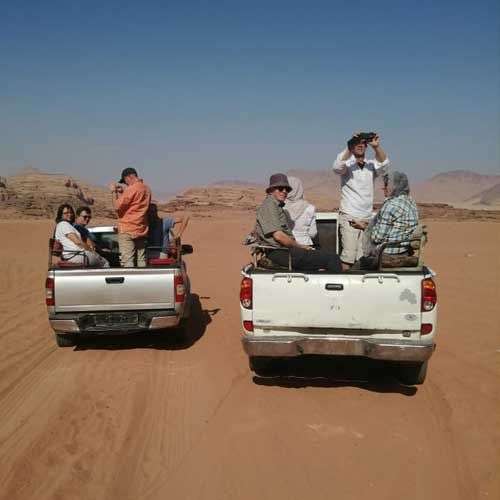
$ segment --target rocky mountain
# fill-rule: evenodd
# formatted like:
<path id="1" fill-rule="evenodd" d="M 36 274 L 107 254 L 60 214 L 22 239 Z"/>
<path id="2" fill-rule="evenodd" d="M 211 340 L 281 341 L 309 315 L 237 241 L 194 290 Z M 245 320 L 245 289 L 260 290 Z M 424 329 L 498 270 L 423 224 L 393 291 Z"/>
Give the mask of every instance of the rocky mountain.
<path id="1" fill-rule="evenodd" d="M 196 187 L 188 189 L 166 203 L 158 205 L 160 209 L 168 212 L 181 211 L 200 212 L 217 209 L 246 210 L 254 210 L 263 198 L 264 187 L 259 187 L 242 185 L 220 184 L 216 184 L 204 187 Z"/>
<path id="2" fill-rule="evenodd" d="M 472 197 L 467 200 L 465 200 L 473 205 L 482 205 L 490 207 L 500 207 L 500 182 L 492 187 L 483 191 Z"/>
<path id="3" fill-rule="evenodd" d="M 13 177 L 0 177 L 0 217 L 53 217 L 58 206 L 65 201 L 76 207 L 85 204 L 90 205 L 96 218 L 115 218 L 108 189 L 60 174 L 49 174 L 29 167 Z M 449 204 L 456 204 L 463 208 L 477 209 L 481 208 L 500 209 L 500 176 L 478 174 L 465 171 L 455 171 L 437 175 L 423 183 L 412 185 L 412 193 L 423 210 L 421 214 L 435 215 L 442 218 L 444 213 L 455 213 Z M 249 182 L 223 181 L 206 186 L 190 188 L 160 204 L 159 209 L 166 212 L 187 211 L 199 216 L 226 210 L 253 211 L 265 197 L 265 186 Z M 294 170 L 287 173 L 300 178 L 303 182 L 307 200 L 314 204 L 319 211 L 336 209 L 339 205 L 340 189 L 339 177 L 327 170 L 323 171 Z M 375 202 L 382 201 L 381 182 L 377 181 L 375 192 Z"/>
<path id="4" fill-rule="evenodd" d="M 496 184 L 500 183 L 500 175 L 485 175 L 463 170 L 457 170 L 439 174 L 434 176 L 430 179 L 421 183 L 417 183 L 412 187 L 412 191 L 417 201 L 422 202 L 426 202 L 460 204 L 477 195 L 482 192 L 491 188 Z"/>
<path id="5" fill-rule="evenodd" d="M 112 207 L 109 192 L 106 188 L 93 185 L 81 180 L 69 177 L 63 174 L 54 174 L 46 173 L 34 168 L 25 168 L 16 175 L 0 179 L 0 215 L 5 215 L 17 217 L 53 217 L 59 205 L 66 202 L 76 208 L 82 205 L 87 205 L 91 207 L 95 216 L 107 218 L 114 218 L 114 211 Z"/>

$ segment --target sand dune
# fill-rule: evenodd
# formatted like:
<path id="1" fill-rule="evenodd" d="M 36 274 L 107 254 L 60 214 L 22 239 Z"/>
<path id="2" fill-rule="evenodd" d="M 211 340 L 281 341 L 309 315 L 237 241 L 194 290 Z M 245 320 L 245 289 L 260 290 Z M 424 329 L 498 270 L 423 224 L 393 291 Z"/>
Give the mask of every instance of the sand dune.
<path id="1" fill-rule="evenodd" d="M 187 259 L 197 301 L 187 341 L 179 342 L 170 336 L 110 338 L 83 344 L 75 349 L 56 349 L 47 321 L 43 297 L 47 237 L 53 225 L 48 221 L 0 221 L 3 238 L 0 248 L 0 423 L 0 497 L 11 500 L 86 499 L 299 499 L 412 498 L 463 500 L 500 497 L 498 444 L 500 439 L 499 357 L 498 284 L 500 279 L 498 223 L 472 222 L 431 222 L 427 261 L 438 274 L 439 314 L 438 349 L 431 361 L 427 382 L 419 388 L 403 386 L 381 365 L 328 360 L 290 363 L 281 378 L 253 379 L 241 347 L 238 303 L 239 269 L 249 258 L 239 241 L 254 221 L 250 213 L 219 212 L 217 217 L 193 219 L 184 239 L 195 246 L 195 253 Z"/>

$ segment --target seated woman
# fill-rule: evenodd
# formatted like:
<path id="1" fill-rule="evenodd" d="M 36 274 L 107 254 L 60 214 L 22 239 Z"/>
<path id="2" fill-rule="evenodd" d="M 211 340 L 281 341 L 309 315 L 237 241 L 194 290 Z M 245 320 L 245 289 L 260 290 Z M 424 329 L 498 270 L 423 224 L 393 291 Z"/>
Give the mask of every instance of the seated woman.
<path id="1" fill-rule="evenodd" d="M 72 226 L 75 219 L 75 213 L 72 206 L 68 204 L 62 204 L 58 209 L 56 219 L 56 224 L 54 238 L 62 244 L 63 248 L 62 257 L 64 261 L 77 264 L 84 264 L 92 266 L 109 267 L 108 261 L 102 257 L 92 249 L 88 243 L 83 242 L 80 233 Z"/>
<path id="2" fill-rule="evenodd" d="M 148 245 L 151 248 L 147 255 L 152 258 L 166 258 L 172 253 L 172 245 L 175 239 L 180 238 L 185 230 L 189 221 L 189 216 L 167 217 L 161 218 L 158 214 L 158 209 L 156 204 L 151 204 L 149 211 L 149 222 Z"/>
<path id="3" fill-rule="evenodd" d="M 368 243 L 369 247 L 367 253 L 374 255 L 379 247 L 385 243 L 389 244 L 384 250 L 384 260 L 389 261 L 394 258 L 413 254 L 409 243 L 418 225 L 418 211 L 416 203 L 410 195 L 409 183 L 406 174 L 396 171 L 384 176 L 384 191 L 386 198 L 382 206 L 367 230 Z"/>
<path id="4" fill-rule="evenodd" d="M 313 245 L 312 239 L 317 235 L 316 216 L 316 211 L 315 206 L 304 200 L 304 192 L 303 185 L 300 179 L 287 175 L 289 184 L 292 189 L 287 196 L 284 207 L 285 212 L 290 216 L 292 232 L 296 241 L 302 245 L 311 246 Z"/>

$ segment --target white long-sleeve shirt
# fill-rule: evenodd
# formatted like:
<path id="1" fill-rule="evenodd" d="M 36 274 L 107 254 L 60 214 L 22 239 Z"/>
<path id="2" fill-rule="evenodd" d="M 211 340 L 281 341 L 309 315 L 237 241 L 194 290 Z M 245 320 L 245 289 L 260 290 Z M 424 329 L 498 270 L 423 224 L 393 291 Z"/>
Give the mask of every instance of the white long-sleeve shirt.
<path id="1" fill-rule="evenodd" d="M 312 239 L 316 236 L 317 232 L 316 217 L 316 210 L 314 206 L 310 204 L 298 218 L 294 223 L 292 230 L 294 237 L 298 243 L 311 246 L 313 244 Z"/>
<path id="2" fill-rule="evenodd" d="M 372 216 L 374 193 L 374 181 L 376 176 L 385 173 L 390 163 L 388 156 L 385 161 L 380 162 L 375 159 L 365 159 L 364 167 L 361 168 L 357 163 L 353 154 L 346 160 L 340 160 L 347 150 L 343 150 L 337 157 L 333 165 L 333 171 L 341 176 L 341 196 L 340 211 L 351 217 L 358 219 L 368 219 Z"/>

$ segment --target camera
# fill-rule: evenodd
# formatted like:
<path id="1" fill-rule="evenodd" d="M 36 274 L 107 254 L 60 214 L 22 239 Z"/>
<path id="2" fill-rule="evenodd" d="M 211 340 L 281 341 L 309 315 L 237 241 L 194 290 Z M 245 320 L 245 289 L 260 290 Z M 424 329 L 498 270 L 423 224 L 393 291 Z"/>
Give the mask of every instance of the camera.
<path id="1" fill-rule="evenodd" d="M 372 141 L 376 136 L 377 134 L 374 132 L 362 132 L 357 135 L 357 136 L 360 140 L 366 143 L 368 143 Z"/>

